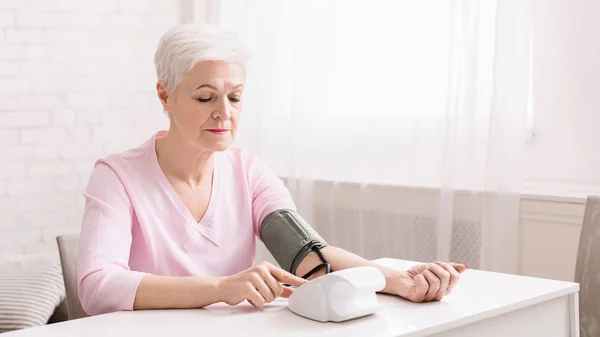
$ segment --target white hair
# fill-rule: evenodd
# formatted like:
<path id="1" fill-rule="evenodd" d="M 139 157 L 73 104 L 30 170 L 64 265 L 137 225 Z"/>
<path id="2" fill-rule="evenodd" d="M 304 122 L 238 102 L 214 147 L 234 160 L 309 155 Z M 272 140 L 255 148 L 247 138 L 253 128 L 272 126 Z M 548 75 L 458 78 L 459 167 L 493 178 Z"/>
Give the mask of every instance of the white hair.
<path id="1" fill-rule="evenodd" d="M 154 59 L 158 79 L 170 93 L 174 92 L 190 70 L 199 63 L 205 61 L 218 61 L 239 63 L 245 68 L 250 55 L 234 33 L 216 25 L 188 23 L 176 25 L 164 33 L 158 44 Z"/>

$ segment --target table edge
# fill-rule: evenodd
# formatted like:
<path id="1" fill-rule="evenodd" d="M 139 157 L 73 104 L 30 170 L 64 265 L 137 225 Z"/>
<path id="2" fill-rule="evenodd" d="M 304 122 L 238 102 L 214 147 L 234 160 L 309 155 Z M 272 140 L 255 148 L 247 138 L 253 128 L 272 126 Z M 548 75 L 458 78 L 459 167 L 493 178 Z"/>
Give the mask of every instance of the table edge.
<path id="1" fill-rule="evenodd" d="M 575 282 L 538 278 L 544 280 L 553 281 L 565 284 L 565 287 L 556 291 L 537 297 L 516 302 L 505 307 L 479 312 L 461 319 L 442 322 L 440 324 L 399 336 L 408 337 L 414 337 L 439 333 L 465 326 L 515 311 L 553 300 L 558 298 L 572 295 L 579 292 L 580 288 L 579 284 Z M 386 257 L 372 260 L 375 263 L 387 260 L 396 260 L 405 261 L 411 263 L 420 263 L 416 261 L 405 260 Z M 528 276 L 512 274 L 518 276 L 530 277 Z"/>

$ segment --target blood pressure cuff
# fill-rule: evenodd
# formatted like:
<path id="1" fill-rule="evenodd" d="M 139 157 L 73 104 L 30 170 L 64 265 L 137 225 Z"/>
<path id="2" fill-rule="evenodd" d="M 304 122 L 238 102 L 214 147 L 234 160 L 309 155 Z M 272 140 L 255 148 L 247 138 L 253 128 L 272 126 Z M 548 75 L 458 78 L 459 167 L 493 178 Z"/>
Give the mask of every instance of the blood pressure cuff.
<path id="1" fill-rule="evenodd" d="M 320 249 L 328 245 L 304 219 L 296 211 L 285 209 L 281 209 L 268 214 L 261 223 L 259 234 L 262 241 L 278 263 L 281 268 L 295 274 L 298 266 L 305 256 L 309 254 L 315 247 Z"/>

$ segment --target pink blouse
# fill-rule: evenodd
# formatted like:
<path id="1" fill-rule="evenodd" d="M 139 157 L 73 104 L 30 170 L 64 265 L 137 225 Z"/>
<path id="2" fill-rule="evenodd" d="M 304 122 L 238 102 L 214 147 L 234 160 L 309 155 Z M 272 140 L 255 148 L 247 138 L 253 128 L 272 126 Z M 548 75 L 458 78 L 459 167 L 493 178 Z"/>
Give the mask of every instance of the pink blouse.
<path id="1" fill-rule="evenodd" d="M 78 266 L 78 294 L 84 310 L 91 315 L 132 309 L 138 284 L 145 274 L 172 276 L 210 275 L 215 276 L 230 275 L 251 267 L 254 259 L 256 238 L 261 221 L 267 214 L 278 209 L 295 209 L 295 204 L 283 183 L 272 171 L 256 158 L 236 147 L 215 154 L 212 194 L 205 215 L 198 223 L 179 198 L 160 169 L 155 152 L 155 140 L 167 133 L 161 130 L 140 146 L 120 154 L 113 154 L 97 162 L 84 193 L 86 204 L 81 227 Z"/>

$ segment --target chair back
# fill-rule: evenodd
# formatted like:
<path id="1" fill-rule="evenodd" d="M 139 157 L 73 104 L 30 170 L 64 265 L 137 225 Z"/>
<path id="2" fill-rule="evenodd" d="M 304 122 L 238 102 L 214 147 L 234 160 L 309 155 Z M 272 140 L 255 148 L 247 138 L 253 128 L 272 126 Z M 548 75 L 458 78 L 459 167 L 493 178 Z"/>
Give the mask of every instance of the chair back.
<path id="1" fill-rule="evenodd" d="M 580 287 L 579 297 L 580 337 L 593 337 L 600 336 L 600 226 L 600 196 L 590 196 L 587 199 L 578 249 L 575 277 L 575 282 L 579 283 Z"/>
<path id="2" fill-rule="evenodd" d="M 70 320 L 86 317 L 88 316 L 83 309 L 79 300 L 77 289 L 77 260 L 79 244 L 79 237 L 74 235 L 62 235 L 56 237 L 62 269 L 63 278 L 65 286 L 68 318 Z"/>

